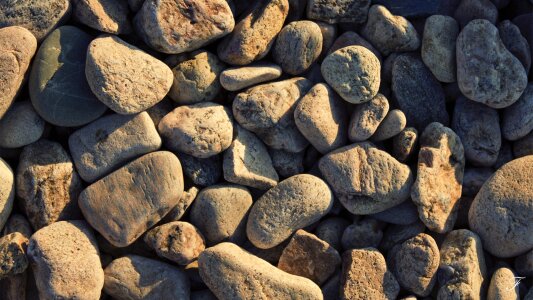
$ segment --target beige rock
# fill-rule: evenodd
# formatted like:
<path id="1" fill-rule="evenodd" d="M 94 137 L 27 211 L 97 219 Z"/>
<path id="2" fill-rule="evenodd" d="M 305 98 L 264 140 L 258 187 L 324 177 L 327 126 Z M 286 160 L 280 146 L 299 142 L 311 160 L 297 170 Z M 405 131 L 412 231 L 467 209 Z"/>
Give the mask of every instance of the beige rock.
<path id="1" fill-rule="evenodd" d="M 423 35 L 421 50 L 421 58 L 438 80 L 442 82 L 449 83 L 456 81 L 456 40 L 459 33 L 459 25 L 455 19 L 449 16 L 439 15 L 432 15 L 426 19 Z"/>
<path id="2" fill-rule="evenodd" d="M 355 142 L 365 141 L 373 135 L 382 121 L 384 120 L 389 111 L 389 104 L 387 98 L 381 94 L 378 93 L 377 95 L 367 102 L 356 105 L 351 116 L 348 133 L 350 141 Z"/>
<path id="3" fill-rule="evenodd" d="M 40 139 L 43 134 L 45 127 L 45 122 L 37 113 L 34 109 L 30 101 L 23 101 L 19 102 L 15 102 L 0 121 L 0 147 L 11 148 L 19 148 L 30 144 Z"/>
<path id="4" fill-rule="evenodd" d="M 401 132 L 405 127 L 407 123 L 407 120 L 405 115 L 402 111 L 398 109 L 390 110 L 387 115 L 380 124 L 371 138 L 372 140 L 377 142 L 386 140 L 395 136 Z"/>
<path id="5" fill-rule="evenodd" d="M 415 151 L 416 146 L 418 141 L 418 132 L 415 128 L 411 127 L 406 127 L 405 129 L 393 138 L 393 156 L 401 162 L 407 161 L 412 155 Z"/>
<path id="6" fill-rule="evenodd" d="M 281 67 L 272 63 L 264 62 L 258 62 L 246 66 L 229 68 L 223 71 L 220 76 L 220 82 L 223 88 L 230 91 L 237 91 L 260 83 L 276 79 L 281 76 L 282 72 Z"/>
<path id="7" fill-rule="evenodd" d="M 184 216 L 186 212 L 192 204 L 196 197 L 199 191 L 198 187 L 193 186 L 184 191 L 176 206 L 173 208 L 171 210 L 161 221 L 163 223 L 168 223 L 180 220 Z"/>
<path id="8" fill-rule="evenodd" d="M 0 157 L 0 230 L 3 228 L 11 213 L 13 207 L 13 203 L 15 196 L 15 181 L 13 172 L 10 166 Z"/>
<path id="9" fill-rule="evenodd" d="M 0 238 L 0 279 L 22 273 L 25 271 L 28 266 L 28 261 L 26 255 L 26 250 L 28 243 L 28 238 L 20 233 L 16 232 L 4 236 Z"/>
<path id="10" fill-rule="evenodd" d="M 498 268 L 493 274 L 488 290 L 487 297 L 488 300 L 503 300 L 512 299 L 516 300 L 520 299 L 519 286 L 516 282 L 516 276 L 512 270 L 505 267 Z"/>
<path id="11" fill-rule="evenodd" d="M 106 0 L 73 0 L 73 17 L 81 23 L 97 30 L 113 34 L 126 34 L 131 33 L 132 29 L 130 22 L 128 18 L 129 13 L 129 9 L 127 1 Z"/>

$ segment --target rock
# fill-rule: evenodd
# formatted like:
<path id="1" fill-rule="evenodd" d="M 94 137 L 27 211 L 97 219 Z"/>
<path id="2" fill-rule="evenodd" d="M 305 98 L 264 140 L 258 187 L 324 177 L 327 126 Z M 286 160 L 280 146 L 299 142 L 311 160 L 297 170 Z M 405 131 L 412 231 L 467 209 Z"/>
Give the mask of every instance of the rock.
<path id="1" fill-rule="evenodd" d="M 165 144 L 171 151 L 179 151 L 198 158 L 207 158 L 220 153 L 230 147 L 233 137 L 233 123 L 231 113 L 228 108 L 221 105 L 210 102 L 204 102 L 196 104 L 180 106 L 164 117 L 159 124 L 158 128 Z"/>
<path id="2" fill-rule="evenodd" d="M 393 224 L 406 225 L 410 224 L 418 220 L 418 215 L 417 208 L 411 200 L 406 200 L 398 205 L 378 213 L 370 215 L 371 217 L 381 221 Z"/>
<path id="3" fill-rule="evenodd" d="M 413 26 L 408 20 L 401 16 L 396 16 L 390 13 L 388 9 L 381 5 L 372 5 L 369 10 L 368 19 L 361 32 L 363 36 L 385 56 L 386 56 L 393 52 L 404 52 L 417 50 L 420 46 L 420 41 L 418 34 Z"/>
<path id="4" fill-rule="evenodd" d="M 322 291 L 323 299 L 329 300 L 330 299 L 337 299 L 339 294 L 340 286 L 341 273 L 342 272 L 338 271 L 321 287 Z"/>
<path id="5" fill-rule="evenodd" d="M 498 17 L 498 10 L 494 4 L 489 0 L 461 0 L 454 13 L 453 16 L 458 22 L 463 29 L 467 24 L 473 20 L 478 19 L 483 19 L 488 20 L 491 24 L 496 24 Z"/>
<path id="6" fill-rule="evenodd" d="M 23 255 L 17 255 L 19 263 L 14 264 L 20 271 L 20 267 L 25 266 L 26 269 L 22 272 L 18 274 L 12 274 L 5 278 L 0 280 L 0 298 L 8 300 L 26 299 L 26 294 L 28 294 L 28 298 L 37 299 L 36 295 L 30 295 L 30 289 L 35 292 L 36 288 L 27 287 L 28 277 L 28 262 L 26 254 L 26 249 L 29 238 L 33 232 L 29 223 L 23 215 L 13 213 L 5 224 L 3 235 L 6 237 L 16 235 L 16 236 L 13 240 L 22 242 L 22 249 L 15 243 L 7 243 L 15 246 L 12 250 Z M 12 261 L 2 259 L 2 261 L 11 265 Z M 35 285 L 33 281 L 33 286 Z"/>
<path id="7" fill-rule="evenodd" d="M 498 158 L 495 164 L 494 163 L 494 168 L 500 168 L 500 167 L 514 159 L 514 156 L 512 147 L 511 143 L 503 139 Z"/>
<path id="8" fill-rule="evenodd" d="M 17 232 L 21 234 L 28 239 L 30 238 L 33 233 L 33 229 L 32 229 L 30 224 L 24 215 L 16 213 L 12 213 L 5 224 L 3 231 L 2 235 L 6 235 Z"/>
<path id="9" fill-rule="evenodd" d="M 252 133 L 236 125 L 236 136 L 231 145 L 224 153 L 223 158 L 223 163 L 224 179 L 230 182 L 264 190 L 274 187 L 277 183 L 279 179 L 278 175 L 274 167 L 266 146 Z"/>
<path id="10" fill-rule="evenodd" d="M 11 148 L 17 148 L 25 146 L 38 140 L 42 135 L 45 127 L 45 123 L 35 111 L 32 105 L 29 101 L 23 101 L 19 102 L 15 102 L 0 121 L 0 147 Z"/>
<path id="11" fill-rule="evenodd" d="M 379 125 L 385 118 L 389 110 L 389 104 L 387 98 L 381 94 L 378 93 L 374 98 L 367 102 L 356 105 L 350 120 L 349 131 L 348 133 L 350 141 L 355 142 L 365 141 L 373 135 L 377 129 Z"/>
<path id="12" fill-rule="evenodd" d="M 321 153 L 327 153 L 346 144 L 348 128 L 347 127 L 348 115 L 347 108 L 344 101 L 339 98 L 332 89 L 325 84 L 320 83 L 316 85 L 303 97 L 298 102 L 294 112 L 294 117 L 295 123 L 299 130 L 314 147 Z"/>
<path id="13" fill-rule="evenodd" d="M 454 297 L 461 299 L 484 299 L 484 288 L 485 284 L 484 281 L 487 275 L 487 271 L 481 240 L 475 233 L 465 229 L 451 231 L 446 237 L 440 248 L 440 262 L 438 279 L 440 287 L 438 290 L 438 299 L 448 299 Z"/>
<path id="14" fill-rule="evenodd" d="M 322 285 L 335 272 L 336 268 L 340 266 L 341 262 L 341 258 L 338 252 L 326 242 L 321 240 L 316 236 L 301 229 L 294 234 L 289 243 L 284 249 L 277 266 L 279 269 L 291 274 L 308 278 L 317 284 Z"/>
<path id="15" fill-rule="evenodd" d="M 520 61 L 506 49 L 498 33 L 498 29 L 487 20 L 474 20 L 464 27 L 457 39 L 457 78 L 460 90 L 466 97 L 494 108 L 503 108 L 509 106 L 518 100 L 527 85 L 527 75 Z"/>
<path id="16" fill-rule="evenodd" d="M 35 230 L 36 230 L 61 220 L 76 220 L 80 218 L 81 214 L 77 204 L 77 199 L 83 188 L 81 179 L 76 171 L 68 153 L 59 143 L 46 140 L 41 140 L 25 147 L 21 154 L 16 176 L 17 184 L 17 196 L 20 200 L 19 204 Z"/>
<path id="17" fill-rule="evenodd" d="M 319 178 L 308 174 L 299 174 L 291 177 L 281 182 L 261 196 L 254 204 L 251 208 L 247 223 L 247 235 L 249 240 L 257 247 L 263 249 L 271 248 L 279 244 L 291 236 L 293 232 L 314 223 L 328 213 L 333 204 L 333 195 L 327 184 Z"/>
<path id="18" fill-rule="evenodd" d="M 273 165 L 280 177 L 287 178 L 299 174 L 303 173 L 305 169 L 304 167 L 305 151 L 303 151 L 296 153 L 287 152 L 282 150 L 271 150 L 269 151 L 273 164 Z"/>
<path id="19" fill-rule="evenodd" d="M 521 33 L 526 39 L 530 47 L 531 54 L 532 60 L 533 58 L 533 30 L 531 30 L 530 22 L 531 18 L 533 15 L 533 13 L 524 13 L 523 15 L 521 12 L 518 16 L 513 18 L 512 21 L 515 25 L 519 27 Z M 519 3 L 517 2 L 513 2 L 517 4 Z"/>
<path id="20" fill-rule="evenodd" d="M 42 118 L 53 125 L 71 127 L 81 126 L 91 122 L 103 115 L 107 108 L 104 104 L 100 102 L 92 92 L 87 82 L 85 74 L 86 51 L 93 37 L 74 26 L 62 26 L 52 32 L 41 45 L 34 60 L 29 80 L 29 92 L 33 106 Z"/>
<path id="21" fill-rule="evenodd" d="M 347 250 L 359 248 L 365 248 L 370 247 L 375 248 L 379 245 L 381 240 L 383 236 L 382 223 L 372 218 L 367 218 L 355 222 L 347 227 L 344 231 L 342 237 L 342 245 L 344 250 Z"/>
<path id="22" fill-rule="evenodd" d="M 526 253 L 515 258 L 514 264 L 514 268 L 519 275 L 524 276 L 532 276 L 533 274 L 533 250 Z"/>
<path id="23" fill-rule="evenodd" d="M 484 184 L 476 196 L 469 212 L 469 220 L 470 228 L 480 236 L 485 250 L 497 257 L 513 257 L 525 253 L 533 248 L 533 236 L 530 234 L 533 226 L 532 218 L 533 188 L 533 156 L 527 156 L 513 160 L 496 171 Z"/>
<path id="24" fill-rule="evenodd" d="M 319 56 L 322 50 L 323 38 L 320 28 L 315 22 L 304 20 L 292 22 L 285 26 L 278 34 L 273 50 L 273 58 L 276 63 L 280 65 L 284 72 L 293 75 L 297 75 L 306 71 Z"/>
<path id="25" fill-rule="evenodd" d="M 328 55 L 342 48 L 349 46 L 361 46 L 366 48 L 369 50 L 382 62 L 382 57 L 380 53 L 374 46 L 354 31 L 346 31 L 337 38 L 334 43 L 329 49 L 326 55 Z"/>
<path id="26" fill-rule="evenodd" d="M 145 1 L 146 0 L 127 0 L 129 6 L 132 12 L 138 12 L 142 7 Z"/>
<path id="27" fill-rule="evenodd" d="M 161 139 L 158 134 L 153 122 L 146 112 L 134 115 L 123 115 L 115 114 L 105 116 L 82 128 L 70 135 L 69 140 L 69 147 L 75 164 L 80 176 L 87 182 L 93 182 L 110 173 L 133 159 L 150 152 L 155 151 L 161 147 Z"/>
<path id="28" fill-rule="evenodd" d="M 285 22 L 289 23 L 297 20 L 304 19 L 305 19 L 304 16 L 307 3 L 308 0 L 289 0 L 289 12 Z"/>
<path id="29" fill-rule="evenodd" d="M 80 194 L 78 203 L 86 220 L 115 247 L 124 247 L 131 244 L 148 229 L 155 224 L 177 204 L 183 192 L 183 181 L 181 165 L 177 157 L 170 152 L 160 151 L 144 155 L 89 186 Z"/>
<path id="30" fill-rule="evenodd" d="M 322 49 L 321 47 L 319 58 L 316 60 L 321 61 L 328 53 L 328 49 L 330 49 L 335 41 L 337 37 L 337 32 L 338 32 L 336 24 L 331 24 L 323 22 L 318 21 L 314 22 L 319 26 L 321 32 L 322 38 Z M 307 2 L 307 0 L 303 0 L 301 1 Z"/>
<path id="31" fill-rule="evenodd" d="M 228 34 L 234 29 L 235 23 L 232 12 L 226 0 L 200 0 L 192 2 L 185 0 L 146 0 L 138 12 L 133 21 L 137 32 L 144 42 L 157 51 L 170 54 L 187 52 L 195 50 L 210 43 L 215 40 Z"/>
<path id="32" fill-rule="evenodd" d="M 425 230 L 425 225 L 419 220 L 418 220 L 410 224 L 404 225 L 388 226 L 384 232 L 379 248 L 385 251 L 389 251 L 394 245 L 399 244 L 424 232 Z"/>
<path id="33" fill-rule="evenodd" d="M 30 260 L 34 276 L 36 281 L 40 299 L 99 299 L 104 282 L 104 274 L 99 257 L 99 252 L 95 236 L 86 222 L 82 221 L 61 221 L 40 229 L 30 238 L 27 253 Z"/>
<path id="34" fill-rule="evenodd" d="M 456 40 L 459 33 L 459 26 L 456 20 L 448 16 L 438 15 L 434 15 L 426 19 L 423 36 L 421 50 L 421 56 L 423 61 L 430 70 L 437 80 L 447 83 L 456 82 Z"/>
<path id="35" fill-rule="evenodd" d="M 28 266 L 28 261 L 26 255 L 26 250 L 28 243 L 28 238 L 20 233 L 16 232 L 4 236 L 0 238 L 0 279 L 22 273 L 25 271 Z"/>
<path id="36" fill-rule="evenodd" d="M 475 197 L 479 191 L 486 180 L 491 177 L 494 172 L 493 168 L 465 168 L 463 181 L 462 196 Z"/>
<path id="37" fill-rule="evenodd" d="M 518 58 L 524 67 L 527 74 L 529 72 L 531 65 L 531 51 L 530 46 L 527 41 L 521 33 L 519 28 L 508 20 L 504 20 L 498 25 L 498 29 L 499 35 L 506 48 L 517 58 Z"/>
<path id="38" fill-rule="evenodd" d="M 344 231 L 350 224 L 347 220 L 339 217 L 332 217 L 321 220 L 317 227 L 315 231 L 316 236 L 320 239 L 327 243 L 337 250 L 341 252 L 341 245 L 342 235 Z"/>
<path id="39" fill-rule="evenodd" d="M 208 158 L 198 158 L 182 153 L 177 153 L 178 156 L 182 164 L 184 175 L 188 177 L 194 184 L 202 186 L 209 186 L 217 183 L 222 177 L 223 169 L 222 160 L 220 155 L 215 155 Z"/>
<path id="40" fill-rule="evenodd" d="M 344 300 L 353 299 L 395 299 L 400 291 L 400 287 L 393 274 L 388 269 L 384 257 L 377 249 L 370 248 L 361 249 L 346 251 L 342 257 L 343 262 L 342 267 L 342 273 L 340 295 L 340 299 Z"/>
<path id="41" fill-rule="evenodd" d="M 379 60 L 371 51 L 364 47 L 358 46 L 349 46 L 340 49 L 327 56 L 323 61 L 321 67 L 321 73 L 328 84 L 345 100 L 350 103 L 357 104 L 370 101 L 377 94 L 380 84 L 380 64 Z"/>
<path id="42" fill-rule="evenodd" d="M 204 289 L 206 290 L 195 291 L 191 291 L 191 295 L 190 299 L 193 300 L 217 300 L 217 299 L 214 295 L 209 289 Z"/>
<path id="43" fill-rule="evenodd" d="M 293 115 L 298 102 L 307 92 L 311 87 L 311 81 L 301 77 L 296 77 L 291 79 L 255 86 L 237 95 L 232 103 L 233 114 L 236 120 L 241 126 L 257 135 L 268 146 L 274 149 L 283 150 L 291 152 L 299 152 L 305 149 L 308 144 L 308 142 L 298 129 L 295 123 Z"/>
<path id="44" fill-rule="evenodd" d="M 461 195 L 465 163 L 464 150 L 460 139 L 452 130 L 439 123 L 434 122 L 427 126 L 420 139 L 420 151 L 418 155 L 417 177 L 411 191 L 411 197 L 413 201 L 418 207 L 419 217 L 430 230 L 440 233 L 444 233 L 452 230 L 457 216 L 457 204 Z"/>
<path id="45" fill-rule="evenodd" d="M 129 9 L 128 3 L 125 1 L 101 0 L 73 0 L 73 16 L 75 20 L 94 29 L 113 34 L 126 34 L 131 33 L 132 29 L 130 22 L 128 19 Z"/>
<path id="46" fill-rule="evenodd" d="M 319 169 L 345 208 L 353 214 L 370 214 L 380 212 L 399 204 L 408 198 L 410 189 L 413 182 L 413 176 L 409 167 L 398 162 L 390 155 L 367 142 L 362 142 L 340 148 L 324 156 L 319 162 Z"/>
<path id="47" fill-rule="evenodd" d="M 512 270 L 505 267 L 499 268 L 493 273 L 489 288 L 488 287 L 487 299 L 499 300 L 510 299 L 520 299 L 519 288 L 518 284 L 516 284 L 516 276 Z"/>
<path id="48" fill-rule="evenodd" d="M 135 255 L 127 255 L 114 260 L 105 268 L 105 277 L 104 292 L 117 300 L 136 299 L 156 300 L 157 299 L 189 299 L 190 295 L 190 285 L 189 280 L 184 272 L 172 265 L 156 260 Z"/>
<path id="49" fill-rule="evenodd" d="M 289 2 L 286 0 L 274 0 L 270 1 L 257 1 L 248 11 L 245 15 L 241 16 L 241 20 L 237 23 L 233 31 L 218 44 L 218 55 L 221 60 L 230 64 L 239 65 L 246 65 L 254 61 L 259 60 L 266 56 L 273 44 L 276 36 L 280 31 L 287 16 L 289 9 Z"/>
<path id="50" fill-rule="evenodd" d="M 231 243 L 222 243 L 207 249 L 201 253 L 198 261 L 200 274 L 204 282 L 215 295 L 218 299 L 259 299 L 263 298 L 286 299 L 292 298 L 303 299 L 322 299 L 320 288 L 310 280 L 306 278 L 289 274 L 282 271 L 263 260 L 245 251 L 236 245 Z"/>
<path id="51" fill-rule="evenodd" d="M 171 210 L 167 215 L 165 215 L 161 221 L 162 224 L 168 223 L 180 220 L 185 214 L 195 199 L 199 191 L 198 187 L 193 186 L 184 191 L 177 205 L 173 208 Z"/>
<path id="52" fill-rule="evenodd" d="M 201 190 L 191 208 L 190 215 L 190 222 L 200 230 L 205 238 L 208 245 L 214 245 L 225 241 L 229 241 L 235 243 L 240 243 L 244 241 L 246 236 L 245 229 L 248 212 L 253 203 L 252 196 L 247 188 L 236 185 L 227 184 L 223 185 L 214 185 Z"/>
<path id="53" fill-rule="evenodd" d="M 371 0 L 357 0 L 353 1 L 343 0 L 309 0 L 307 4 L 307 18 L 326 22 L 331 24 L 338 23 L 362 23 L 366 21 Z"/>
<path id="54" fill-rule="evenodd" d="M 261 83 L 279 78 L 282 73 L 281 67 L 272 63 L 264 62 L 258 62 L 246 66 L 229 68 L 224 70 L 220 75 L 220 82 L 223 88 L 229 91 L 237 91 Z"/>
<path id="55" fill-rule="evenodd" d="M 436 0 L 406 0 L 399 2 L 395 0 L 375 0 L 371 2 L 376 4 L 380 4 L 388 8 L 393 14 L 398 15 L 405 17 L 425 17 L 435 15 L 440 11 L 441 11 L 442 7 L 446 1 Z"/>
<path id="56" fill-rule="evenodd" d="M 187 265 L 197 259 L 198 255 L 205 249 L 205 243 L 204 238 L 200 231 L 190 223 L 177 221 L 158 226 L 148 231 L 144 237 L 144 241 L 161 257 L 168 259 L 180 265 Z"/>
<path id="57" fill-rule="evenodd" d="M 389 111 L 372 136 L 371 139 L 376 142 L 383 141 L 393 137 L 397 135 L 405 128 L 407 121 L 404 113 L 401 110 L 396 109 Z"/>
<path id="58" fill-rule="evenodd" d="M 515 141 L 528 135 L 533 129 L 533 83 L 529 83 L 520 98 L 513 104 L 503 110 L 503 116 L 501 125 L 503 137 L 508 140 Z"/>
<path id="59" fill-rule="evenodd" d="M 415 128 L 411 127 L 406 127 L 405 129 L 393 138 L 393 149 L 392 154 L 398 161 L 403 162 L 407 161 L 412 155 L 415 151 L 416 146 L 418 141 L 418 132 Z"/>
<path id="60" fill-rule="evenodd" d="M 136 47 L 129 44 L 115 36 L 104 36 L 97 38 L 91 42 L 87 51 L 87 60 L 85 72 L 89 86 L 98 99 L 111 109 L 120 114 L 133 114 L 141 112 L 161 101 L 168 92 L 172 84 L 172 71 L 165 64 Z"/>
<path id="61" fill-rule="evenodd" d="M 225 66 L 215 55 L 207 51 L 198 51 L 191 54 L 191 58 L 181 62 L 172 69 L 174 80 L 168 96 L 180 105 L 197 103 L 207 101 L 211 101 L 217 97 L 221 89 L 219 77 Z"/>
<path id="62" fill-rule="evenodd" d="M 31 32 L 40 43 L 46 36 L 56 28 L 66 22 L 70 18 L 71 12 L 71 5 L 69 0 L 23 0 L 14 2 L 4 2 L 0 3 L 0 27 L 16 26 L 20 26 L 25 28 Z"/>
<path id="63" fill-rule="evenodd" d="M 431 292 L 437 280 L 437 270 L 439 266 L 440 258 L 438 246 L 433 238 L 426 234 L 422 233 L 397 245 L 390 250 L 388 254 L 388 261 L 391 269 L 401 287 L 419 296 L 424 297 L 428 296 Z"/>
<path id="64" fill-rule="evenodd" d="M 392 77 L 392 91 L 400 109 L 404 112 L 408 121 L 408 125 L 415 127 L 421 131 L 432 122 L 439 122 L 446 126 L 450 120 L 446 109 L 444 92 L 440 84 L 435 78 L 430 71 L 418 57 L 409 54 L 405 54 L 397 57 L 393 64 Z"/>
<path id="65" fill-rule="evenodd" d="M 174 102 L 168 98 L 164 98 L 164 99 L 153 106 L 147 109 L 146 111 L 156 126 L 157 129 L 157 127 L 163 117 L 172 111 L 175 107 Z"/>
<path id="66" fill-rule="evenodd" d="M 529 134 L 513 143 L 513 149 L 514 157 L 517 158 L 530 155 L 533 155 L 533 131 L 529 133 Z"/>
<path id="67" fill-rule="evenodd" d="M 22 86 L 26 72 L 29 68 L 30 62 L 37 48 L 37 42 L 33 34 L 23 27 L 14 26 L 0 29 L 0 82 L 0 121 L 6 112 L 11 106 L 20 90 Z M 0 11 L 3 11 L 3 5 L 9 5 L 0 3 Z M 0 24 L 2 19 L 4 15 L 0 15 Z"/>
<path id="68" fill-rule="evenodd" d="M 0 230 L 3 228 L 11 213 L 15 196 L 15 181 L 13 172 L 10 166 L 0 157 L 0 219 Z"/>

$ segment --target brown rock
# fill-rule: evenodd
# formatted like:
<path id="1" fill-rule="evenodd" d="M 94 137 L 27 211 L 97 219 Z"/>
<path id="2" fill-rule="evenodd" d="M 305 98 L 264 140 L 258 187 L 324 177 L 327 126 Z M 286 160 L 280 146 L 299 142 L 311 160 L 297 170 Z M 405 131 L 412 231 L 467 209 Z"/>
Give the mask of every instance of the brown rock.
<path id="1" fill-rule="evenodd" d="M 73 15 L 75 19 L 81 23 L 97 30 L 113 34 L 126 34 L 131 33 L 132 28 L 128 18 L 129 12 L 129 7 L 127 1 L 105 0 L 73 0 Z"/>
<path id="2" fill-rule="evenodd" d="M 511 269 L 504 267 L 499 268 L 493 273 L 488 290 L 487 299 L 494 300 L 520 299 L 519 286 L 516 282 L 516 275 Z"/>
<path id="3" fill-rule="evenodd" d="M 3 236 L 0 240 L 0 279 L 3 279 L 5 277 L 14 275 L 19 274 L 24 272 L 28 266 L 28 260 L 26 256 L 26 250 L 28 243 L 28 238 L 20 233 L 16 232 Z"/>

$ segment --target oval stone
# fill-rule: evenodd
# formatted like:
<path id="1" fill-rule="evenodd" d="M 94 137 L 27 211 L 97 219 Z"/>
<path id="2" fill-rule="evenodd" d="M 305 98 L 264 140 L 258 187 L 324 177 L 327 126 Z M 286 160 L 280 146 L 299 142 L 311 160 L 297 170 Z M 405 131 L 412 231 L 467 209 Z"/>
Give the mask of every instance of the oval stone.
<path id="1" fill-rule="evenodd" d="M 43 134 L 45 127 L 45 122 L 37 113 L 34 109 L 30 101 L 21 101 L 13 104 L 0 121 L 0 147 L 9 148 L 17 148 L 25 146 L 37 141 Z"/>

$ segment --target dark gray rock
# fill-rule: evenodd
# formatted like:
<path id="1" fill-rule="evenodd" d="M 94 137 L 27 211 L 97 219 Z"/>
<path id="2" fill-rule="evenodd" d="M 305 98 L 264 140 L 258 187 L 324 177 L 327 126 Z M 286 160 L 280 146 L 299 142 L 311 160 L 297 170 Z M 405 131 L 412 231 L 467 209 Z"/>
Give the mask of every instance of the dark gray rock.
<path id="1" fill-rule="evenodd" d="M 456 9 L 454 14 L 454 18 L 458 21 L 461 28 L 465 27 L 470 21 L 477 19 L 485 19 L 489 21 L 495 25 L 498 18 L 498 11 L 495 5 L 489 0 L 461 0 L 460 4 Z"/>
<path id="2" fill-rule="evenodd" d="M 355 23 L 362 23 L 366 21 L 371 0 L 309 0 L 307 4 L 307 17 L 310 19 L 322 21 L 330 23 L 348 23 L 346 22 Z"/>
<path id="3" fill-rule="evenodd" d="M 533 83 L 529 83 L 524 92 L 516 102 L 503 110 L 502 127 L 502 134 L 505 139 L 512 141 L 514 141 L 523 137 L 533 130 Z"/>
<path id="4" fill-rule="evenodd" d="M 443 0 L 404 0 L 400 1 L 394 0 L 375 0 L 371 2 L 374 4 L 380 4 L 388 8 L 391 13 L 405 17 L 425 17 L 436 14 L 440 11 L 442 4 Z"/>
<path id="5" fill-rule="evenodd" d="M 376 248 L 380 243 L 383 236 L 383 230 L 382 232 L 383 223 L 375 219 L 371 218 L 367 218 L 357 221 L 345 228 L 342 237 L 341 241 L 343 249 L 346 250 L 371 247 Z"/>
<path id="6" fill-rule="evenodd" d="M 384 232 L 379 248 L 383 250 L 383 251 L 387 251 L 393 247 L 393 246 L 411 238 L 419 234 L 424 232 L 426 228 L 424 224 L 419 220 L 418 220 L 413 223 L 406 225 L 388 226 Z"/>
<path id="7" fill-rule="evenodd" d="M 369 215 L 376 219 L 385 222 L 400 225 L 406 225 L 410 224 L 414 222 L 418 219 L 418 213 L 417 208 L 412 201 L 408 200 L 398 205 L 381 212 L 375 214 Z"/>
<path id="8" fill-rule="evenodd" d="M 526 71 L 526 73 L 529 72 L 531 65 L 531 51 L 530 46 L 527 41 L 521 33 L 519 28 L 510 21 L 509 20 L 505 20 L 498 25 L 498 29 L 500 37 L 505 46 L 514 56 L 518 58 L 524 67 Z"/>
<path id="9" fill-rule="evenodd" d="M 183 168 L 184 175 L 193 181 L 194 184 L 202 186 L 208 186 L 212 185 L 216 183 L 221 179 L 223 171 L 222 160 L 221 155 L 215 155 L 208 158 L 197 158 L 193 156 L 182 153 L 178 153 L 177 155 L 179 158 Z"/>

